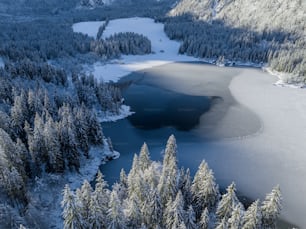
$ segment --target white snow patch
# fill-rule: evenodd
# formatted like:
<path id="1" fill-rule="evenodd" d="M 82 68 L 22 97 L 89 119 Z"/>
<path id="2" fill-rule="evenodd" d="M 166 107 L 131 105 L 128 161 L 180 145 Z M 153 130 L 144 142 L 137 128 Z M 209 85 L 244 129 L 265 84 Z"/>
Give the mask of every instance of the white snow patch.
<path id="1" fill-rule="evenodd" d="M 277 77 L 278 79 L 278 81 L 273 85 L 281 87 L 298 88 L 305 88 L 305 83 L 300 82 L 297 80 L 295 81 L 294 79 L 298 79 L 298 76 L 289 73 L 279 72 L 267 67 L 266 66 L 263 70 L 272 75 Z"/>
<path id="2" fill-rule="evenodd" d="M 65 184 L 69 184 L 70 188 L 73 190 L 80 188 L 84 180 L 93 181 L 100 165 L 104 163 L 108 160 L 108 158 L 116 159 L 121 155 L 116 151 L 110 151 L 106 138 L 104 141 L 104 145 L 99 147 L 92 147 L 89 154 L 90 158 L 88 159 L 80 160 L 81 165 L 79 173 L 74 171 L 59 175 L 51 174 L 44 174 L 41 178 L 37 178 L 34 187 L 31 187 L 30 204 L 28 211 L 28 217 L 32 217 L 33 221 L 41 223 L 46 222 L 46 219 L 52 219 L 52 222 L 49 222 L 48 225 L 38 225 L 42 228 L 48 228 L 59 229 L 63 228 L 62 210 L 61 206 L 62 194 Z"/>
<path id="3" fill-rule="evenodd" d="M 99 120 L 101 122 L 114 122 L 118 120 L 123 119 L 135 113 L 130 110 L 130 106 L 125 105 L 121 105 L 121 107 L 119 109 L 119 114 L 114 114 L 109 112 L 103 113 L 98 113 L 99 117 L 100 117 Z"/>
<path id="4" fill-rule="evenodd" d="M 95 22 L 90 22 L 90 24 L 87 22 L 81 22 L 73 24 L 72 28 L 74 32 L 78 33 L 82 33 L 94 38 L 96 38 L 99 28 L 99 27 L 105 23 L 104 21 L 93 21 Z"/>

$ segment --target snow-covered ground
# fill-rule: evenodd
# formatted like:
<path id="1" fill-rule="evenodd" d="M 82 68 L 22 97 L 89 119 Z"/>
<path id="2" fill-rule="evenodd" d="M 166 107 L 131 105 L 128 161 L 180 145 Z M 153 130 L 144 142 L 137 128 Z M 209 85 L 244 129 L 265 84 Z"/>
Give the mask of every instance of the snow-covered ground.
<path id="1" fill-rule="evenodd" d="M 98 117 L 102 117 L 98 119 L 100 120 L 98 121 L 102 122 L 112 122 L 116 121 L 120 119 L 123 119 L 133 114 L 134 112 L 130 110 L 130 106 L 125 105 L 121 105 L 121 107 L 119 109 L 119 114 L 115 115 L 111 113 L 105 112 L 107 113 L 100 114 L 98 111 Z"/>
<path id="2" fill-rule="evenodd" d="M 92 181 L 97 173 L 99 166 L 107 161 L 107 158 L 117 159 L 120 155 L 117 151 L 110 151 L 107 141 L 104 139 L 104 146 L 98 147 L 93 147 L 90 151 L 90 158 L 85 160 L 80 161 L 81 165 L 79 173 L 75 172 L 68 172 L 63 175 L 47 174 L 43 175 L 41 178 L 37 178 L 35 186 L 31 188 L 30 205 L 28 208 L 27 218 L 32 222 L 36 222 L 42 228 L 52 228 L 59 229 L 63 228 L 62 210 L 61 206 L 62 196 L 62 192 L 66 184 L 69 184 L 70 188 L 73 190 L 80 188 L 84 180 Z M 45 220 L 47 219 L 52 219 L 52 221 Z"/>
<path id="3" fill-rule="evenodd" d="M 83 22 L 75 23 L 72 28 L 74 32 L 86 34 L 91 37 L 96 38 L 99 28 L 99 27 L 105 23 L 104 21 L 93 21 L 95 22 L 90 22 L 90 26 L 87 22 Z"/>

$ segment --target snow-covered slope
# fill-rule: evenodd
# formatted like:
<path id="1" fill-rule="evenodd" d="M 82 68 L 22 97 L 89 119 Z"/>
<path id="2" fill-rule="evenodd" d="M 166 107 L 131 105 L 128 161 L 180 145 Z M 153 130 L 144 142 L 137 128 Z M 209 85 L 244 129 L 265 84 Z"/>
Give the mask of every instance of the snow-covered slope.
<path id="1" fill-rule="evenodd" d="M 168 13 L 172 16 L 186 14 L 190 14 L 202 19 L 207 20 L 216 19 L 223 20 L 224 22 L 236 27 L 244 27 L 263 31 L 262 30 L 266 28 L 284 31 L 297 32 L 295 31 L 303 32 L 306 28 L 306 1 L 302 0 L 272 0 L 268 1 L 264 0 L 200 0 L 202 1 L 194 0 L 181 0 L 178 5 Z"/>

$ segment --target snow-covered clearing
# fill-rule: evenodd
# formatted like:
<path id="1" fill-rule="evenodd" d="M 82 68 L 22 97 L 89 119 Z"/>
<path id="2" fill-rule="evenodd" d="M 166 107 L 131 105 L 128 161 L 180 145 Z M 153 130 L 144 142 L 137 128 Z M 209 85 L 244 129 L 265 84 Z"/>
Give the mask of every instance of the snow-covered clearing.
<path id="1" fill-rule="evenodd" d="M 95 22 L 91 22 L 90 25 L 87 22 L 83 22 L 75 23 L 72 28 L 74 32 L 81 33 L 85 34 L 91 37 L 96 38 L 99 28 L 99 27 L 105 23 L 104 21 L 93 21 Z"/>
<path id="2" fill-rule="evenodd" d="M 116 33 L 123 32 L 132 32 L 142 34 L 150 39 L 152 47 L 152 54 L 146 55 L 123 55 L 120 60 L 111 61 L 110 63 L 106 63 L 99 62 L 92 66 L 91 73 L 98 79 L 102 79 L 106 82 L 111 81 L 115 82 L 122 77 L 132 72 L 169 63 L 181 61 L 200 61 L 198 59 L 184 55 L 178 55 L 178 52 L 180 44 L 179 42 L 170 40 L 163 31 L 164 25 L 161 23 L 155 23 L 153 19 L 147 18 L 141 18 L 135 17 L 131 18 L 111 20 L 103 33 L 102 38 L 105 38 Z M 96 26 L 96 22 L 82 22 L 81 26 L 78 25 L 81 23 L 74 24 L 73 28 L 75 32 L 80 32 L 86 34 L 91 34 L 91 36 L 96 37 L 98 30 Z"/>
<path id="3" fill-rule="evenodd" d="M 107 158 L 117 159 L 120 155 L 117 151 L 111 152 L 109 149 L 108 143 L 104 139 L 104 146 L 98 147 L 93 147 L 90 151 L 90 159 L 85 159 L 80 161 L 81 165 L 79 173 L 75 172 L 67 172 L 63 175 L 45 174 L 41 178 L 37 178 L 35 186 L 31 188 L 30 204 L 27 215 L 30 219 L 33 218 L 32 222 L 37 222 L 41 224 L 41 228 L 52 228 L 59 229 L 63 228 L 62 211 L 61 205 L 62 197 L 62 192 L 66 184 L 69 184 L 70 188 L 73 190 L 80 188 L 84 180 L 92 181 L 97 173 L 99 166 L 107 161 Z M 45 219 L 52 219 L 52 222 L 47 220 Z M 44 225 L 44 223 L 48 223 L 48 225 Z"/>

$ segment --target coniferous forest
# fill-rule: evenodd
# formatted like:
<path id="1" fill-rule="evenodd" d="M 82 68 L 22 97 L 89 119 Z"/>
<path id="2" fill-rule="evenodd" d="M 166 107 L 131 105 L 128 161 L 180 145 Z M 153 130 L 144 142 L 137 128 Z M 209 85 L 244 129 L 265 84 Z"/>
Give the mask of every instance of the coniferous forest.
<path id="1" fill-rule="evenodd" d="M 163 163 L 151 161 L 148 147 L 144 143 L 138 155 L 134 155 L 132 167 L 128 174 L 121 170 L 120 181 L 115 183 L 110 190 L 100 171 L 97 175 L 93 188 L 89 182 L 85 180 L 81 188 L 73 192 L 67 184 L 63 192 L 62 204 L 65 229 L 80 228 L 88 229 L 105 228 L 113 229 L 126 228 L 158 228 L 177 229 L 181 228 L 194 229 L 206 229 L 210 228 L 223 229 L 237 229 L 276 228 L 276 221 L 281 209 L 281 194 L 279 186 L 275 187 L 261 203 L 258 199 L 248 206 L 244 206 L 237 197 L 235 183 L 230 184 L 224 193 L 220 193 L 219 187 L 215 180 L 213 172 L 203 160 L 192 180 L 189 169 L 179 168 L 176 156 L 177 152 L 176 138 L 172 135 L 168 139 L 164 154 Z"/>

